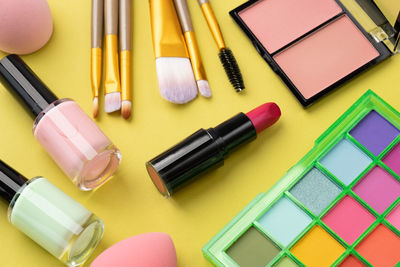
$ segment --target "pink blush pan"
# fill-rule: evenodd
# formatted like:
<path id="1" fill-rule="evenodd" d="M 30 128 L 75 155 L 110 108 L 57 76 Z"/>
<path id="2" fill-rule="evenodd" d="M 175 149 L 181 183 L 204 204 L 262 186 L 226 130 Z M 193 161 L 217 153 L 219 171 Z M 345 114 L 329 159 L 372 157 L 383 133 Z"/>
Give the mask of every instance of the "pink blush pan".
<path id="1" fill-rule="evenodd" d="M 355 25 L 348 16 L 344 15 L 343 16 L 312 34 L 285 50 L 273 57 L 274 59 L 306 99 L 310 98 L 379 56 L 380 54 L 369 41 Z"/>
<path id="2" fill-rule="evenodd" d="M 241 18 L 261 43 L 271 54 L 310 31 L 330 19 L 339 14 L 342 10 L 334 0 L 263 0 L 252 5 L 238 14 Z"/>

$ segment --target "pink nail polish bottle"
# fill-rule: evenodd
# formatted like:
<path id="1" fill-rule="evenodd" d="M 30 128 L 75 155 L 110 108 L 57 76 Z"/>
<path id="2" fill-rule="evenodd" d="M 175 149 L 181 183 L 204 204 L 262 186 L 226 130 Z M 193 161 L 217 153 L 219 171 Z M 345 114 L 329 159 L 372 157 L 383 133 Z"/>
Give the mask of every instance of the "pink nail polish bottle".
<path id="1" fill-rule="evenodd" d="M 119 166 L 121 156 L 120 152 L 86 113 L 81 109 L 77 103 L 70 99 L 58 99 L 50 90 L 17 55 L 9 55 L 0 60 L 0 80 L 13 95 L 23 102 L 25 106 L 35 118 L 33 129 L 34 136 L 42 145 L 59 166 L 79 189 L 87 191 L 95 188 L 101 185 L 110 178 Z"/>

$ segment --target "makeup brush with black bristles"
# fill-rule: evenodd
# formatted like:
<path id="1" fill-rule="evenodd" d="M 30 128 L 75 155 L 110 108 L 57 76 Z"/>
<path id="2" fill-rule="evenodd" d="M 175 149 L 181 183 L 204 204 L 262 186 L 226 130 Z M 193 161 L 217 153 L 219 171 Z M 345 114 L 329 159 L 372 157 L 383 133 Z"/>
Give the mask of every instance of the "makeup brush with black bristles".
<path id="1" fill-rule="evenodd" d="M 235 89 L 237 93 L 245 89 L 243 79 L 238 65 L 236 60 L 233 55 L 232 51 L 226 47 L 220 28 L 217 21 L 210 4 L 208 0 L 197 0 L 200 6 L 208 24 L 210 30 L 217 44 L 219 51 L 219 58 L 232 85 Z"/>

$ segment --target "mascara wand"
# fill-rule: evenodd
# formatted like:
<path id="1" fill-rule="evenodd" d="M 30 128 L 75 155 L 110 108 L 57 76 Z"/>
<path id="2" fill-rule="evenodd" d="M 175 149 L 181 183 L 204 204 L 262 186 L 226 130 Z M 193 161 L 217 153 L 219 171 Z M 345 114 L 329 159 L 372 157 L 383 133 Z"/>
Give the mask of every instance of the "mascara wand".
<path id="1" fill-rule="evenodd" d="M 228 77 L 230 82 L 237 92 L 239 92 L 245 89 L 243 78 L 236 60 L 231 50 L 226 47 L 220 28 L 217 21 L 210 4 L 208 0 L 197 0 L 200 6 L 208 24 L 210 30 L 218 47 L 219 51 L 219 58 L 223 66 Z"/>

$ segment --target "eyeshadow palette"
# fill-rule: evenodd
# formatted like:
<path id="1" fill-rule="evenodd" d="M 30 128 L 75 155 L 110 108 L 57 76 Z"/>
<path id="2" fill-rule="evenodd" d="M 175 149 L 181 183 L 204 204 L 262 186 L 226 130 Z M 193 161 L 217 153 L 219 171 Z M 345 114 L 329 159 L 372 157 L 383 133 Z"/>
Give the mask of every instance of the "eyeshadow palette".
<path id="1" fill-rule="evenodd" d="M 309 104 L 368 68 L 380 62 L 398 52 L 398 44 L 397 39 L 400 25 L 393 27 L 372 0 L 252 0 L 231 11 L 230 14 L 250 39 L 261 55 L 271 67 L 281 78 L 305 107 Z"/>
<path id="2" fill-rule="evenodd" d="M 394 266 L 400 262 L 400 114 L 380 98 L 373 91 L 368 91 L 342 116 L 325 132 L 316 140 L 314 148 L 265 194 L 260 194 L 218 234 L 204 246 L 203 251 L 206 258 L 216 266 L 237 266 L 246 267 L 279 266 Z"/>

